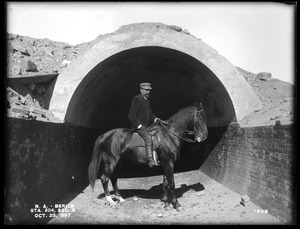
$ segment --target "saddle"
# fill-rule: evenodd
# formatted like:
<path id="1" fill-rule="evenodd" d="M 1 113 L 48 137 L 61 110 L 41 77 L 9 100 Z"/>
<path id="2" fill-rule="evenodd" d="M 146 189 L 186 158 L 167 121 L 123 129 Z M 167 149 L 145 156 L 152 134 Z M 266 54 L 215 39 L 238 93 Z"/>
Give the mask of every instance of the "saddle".
<path id="1" fill-rule="evenodd" d="M 158 134 L 159 128 L 157 125 L 153 125 L 149 127 L 148 130 L 151 136 L 152 144 L 152 148 L 156 153 L 156 150 L 160 144 L 160 138 Z M 142 137 L 136 132 L 134 132 L 131 139 L 129 143 L 129 147 L 131 148 L 140 147 L 145 147 L 145 143 Z"/>

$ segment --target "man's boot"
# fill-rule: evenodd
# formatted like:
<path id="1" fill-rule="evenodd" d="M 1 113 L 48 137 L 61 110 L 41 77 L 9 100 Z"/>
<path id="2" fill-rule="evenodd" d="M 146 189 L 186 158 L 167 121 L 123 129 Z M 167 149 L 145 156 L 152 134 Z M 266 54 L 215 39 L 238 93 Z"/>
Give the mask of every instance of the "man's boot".
<path id="1" fill-rule="evenodd" d="M 151 145 L 146 145 L 146 155 L 149 163 L 149 167 L 151 168 L 158 165 L 154 160 L 153 156 L 152 147 Z"/>

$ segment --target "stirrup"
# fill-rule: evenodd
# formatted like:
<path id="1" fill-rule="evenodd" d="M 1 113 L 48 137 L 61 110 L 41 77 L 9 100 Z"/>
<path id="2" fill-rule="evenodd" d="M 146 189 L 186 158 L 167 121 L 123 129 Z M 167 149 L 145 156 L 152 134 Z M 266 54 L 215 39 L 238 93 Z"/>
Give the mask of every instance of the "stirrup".
<path id="1" fill-rule="evenodd" d="M 148 164 L 150 168 L 157 166 L 160 166 L 160 163 L 157 159 L 156 161 L 154 156 L 152 159 L 147 159 L 149 160 Z"/>
<path id="2" fill-rule="evenodd" d="M 157 162 L 153 160 L 149 161 L 149 164 L 148 164 L 150 168 L 161 165 Z"/>
<path id="3" fill-rule="evenodd" d="M 157 156 L 156 150 L 155 152 L 153 149 L 153 161 L 154 161 L 156 165 L 160 165 L 160 162 Z"/>

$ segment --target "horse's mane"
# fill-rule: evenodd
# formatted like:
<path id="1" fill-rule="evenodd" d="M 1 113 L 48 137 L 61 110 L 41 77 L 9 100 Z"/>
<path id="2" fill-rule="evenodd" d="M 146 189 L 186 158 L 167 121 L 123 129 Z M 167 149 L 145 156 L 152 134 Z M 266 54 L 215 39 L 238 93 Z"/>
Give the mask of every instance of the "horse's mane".
<path id="1" fill-rule="evenodd" d="M 183 108 L 181 109 L 167 120 L 166 121 L 166 122 L 171 123 L 177 123 L 177 124 L 181 123 L 183 118 L 186 119 L 187 114 L 188 115 L 190 116 L 194 110 L 194 106 L 188 106 L 190 107 Z"/>

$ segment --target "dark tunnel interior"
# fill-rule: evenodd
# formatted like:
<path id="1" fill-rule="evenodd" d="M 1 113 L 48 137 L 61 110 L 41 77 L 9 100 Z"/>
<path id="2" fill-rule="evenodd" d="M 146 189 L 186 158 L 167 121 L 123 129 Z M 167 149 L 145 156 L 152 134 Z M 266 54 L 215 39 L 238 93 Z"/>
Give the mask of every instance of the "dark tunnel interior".
<path id="1" fill-rule="evenodd" d="M 143 47 L 126 50 L 111 56 L 94 67 L 84 78 L 75 91 L 69 104 L 65 118 L 65 122 L 78 126 L 82 126 L 99 129 L 103 133 L 114 128 L 131 128 L 128 116 L 131 100 L 133 96 L 139 94 L 139 84 L 143 82 L 150 82 L 153 89 L 150 96 L 150 101 L 152 109 L 155 115 L 161 119 L 166 120 L 181 109 L 193 104 L 196 100 L 202 102 L 207 117 L 208 133 L 208 139 L 202 143 L 183 143 L 181 153 L 181 157 L 175 167 L 177 171 L 185 171 L 199 169 L 209 154 L 213 149 L 231 122 L 236 120 L 235 111 L 230 97 L 225 88 L 216 75 L 202 63 L 196 59 L 182 52 L 170 48 L 154 47 Z M 130 165 L 125 166 L 126 174 L 131 174 L 137 176 L 136 169 L 132 170 Z M 151 173 L 161 173 L 161 168 L 151 169 Z M 142 168 L 148 174 L 150 169 Z M 122 175 L 126 176 L 124 172 Z"/>

